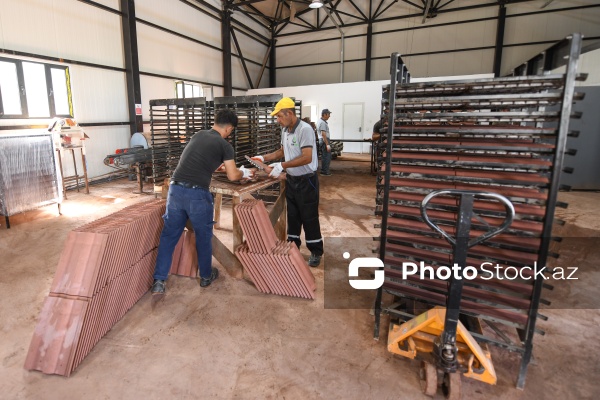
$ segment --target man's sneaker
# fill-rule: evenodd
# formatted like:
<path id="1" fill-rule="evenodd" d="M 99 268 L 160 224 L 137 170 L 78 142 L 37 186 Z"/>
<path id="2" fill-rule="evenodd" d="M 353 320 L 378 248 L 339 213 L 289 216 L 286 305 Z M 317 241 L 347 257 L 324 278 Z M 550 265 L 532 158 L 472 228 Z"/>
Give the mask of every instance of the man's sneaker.
<path id="1" fill-rule="evenodd" d="M 318 264 L 319 266 L 321 260 L 321 256 L 319 255 L 311 254 L 311 256 L 309 258 L 308 265 L 311 267 L 318 267 Z"/>
<path id="2" fill-rule="evenodd" d="M 321 175 L 324 176 L 331 176 L 332 174 L 330 172 L 328 173 L 321 172 Z"/>
<path id="3" fill-rule="evenodd" d="M 159 280 L 155 279 L 152 286 L 151 293 L 154 294 L 164 294 L 165 292 L 165 281 L 163 280 Z"/>
<path id="4" fill-rule="evenodd" d="M 212 270 L 211 274 L 209 278 L 201 278 L 200 281 L 200 286 L 203 287 L 209 286 L 212 282 L 218 278 L 219 274 L 219 273 L 218 269 L 214 268 L 212 268 Z"/>

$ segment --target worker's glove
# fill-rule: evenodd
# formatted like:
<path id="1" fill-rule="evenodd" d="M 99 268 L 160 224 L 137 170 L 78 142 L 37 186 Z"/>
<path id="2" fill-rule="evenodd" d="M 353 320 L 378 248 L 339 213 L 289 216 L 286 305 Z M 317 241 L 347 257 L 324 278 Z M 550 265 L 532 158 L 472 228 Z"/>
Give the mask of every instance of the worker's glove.
<path id="1" fill-rule="evenodd" d="M 331 146 L 329 145 L 326 146 L 327 152 L 331 152 Z"/>
<path id="2" fill-rule="evenodd" d="M 262 162 L 264 163 L 264 157 L 261 155 L 257 155 L 250 158 L 253 159 L 257 159 Z"/>
<path id="3" fill-rule="evenodd" d="M 246 168 L 243 166 L 242 165 L 239 169 L 243 174 L 242 178 L 240 179 L 248 179 L 252 178 L 252 172 L 251 170 Z"/>
<path id="4" fill-rule="evenodd" d="M 283 168 L 280 162 L 269 165 L 273 168 L 269 176 L 273 178 L 278 178 L 281 173 L 282 173 L 283 169 Z"/>

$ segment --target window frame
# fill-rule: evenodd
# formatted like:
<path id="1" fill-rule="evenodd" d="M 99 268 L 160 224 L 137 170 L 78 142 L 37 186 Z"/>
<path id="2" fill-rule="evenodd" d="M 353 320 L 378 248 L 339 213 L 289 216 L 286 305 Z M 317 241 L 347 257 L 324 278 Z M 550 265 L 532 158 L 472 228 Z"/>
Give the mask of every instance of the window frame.
<path id="1" fill-rule="evenodd" d="M 19 89 L 19 96 L 21 103 L 21 114 L 13 114 L 5 115 L 2 97 L 2 89 L 0 86 L 0 119 L 51 119 L 56 117 L 61 118 L 74 118 L 70 74 L 70 70 L 69 66 L 57 64 L 53 64 L 36 61 L 17 59 L 14 58 L 0 57 L 1 62 L 13 63 L 16 68 L 17 78 L 17 82 Z M 25 86 L 25 78 L 23 70 L 23 62 L 43 65 L 44 67 L 49 116 L 42 116 L 30 117 L 28 108 L 27 97 Z M 52 79 L 52 69 L 64 70 L 66 86 L 69 114 L 57 114 L 54 93 L 54 89 Z"/>

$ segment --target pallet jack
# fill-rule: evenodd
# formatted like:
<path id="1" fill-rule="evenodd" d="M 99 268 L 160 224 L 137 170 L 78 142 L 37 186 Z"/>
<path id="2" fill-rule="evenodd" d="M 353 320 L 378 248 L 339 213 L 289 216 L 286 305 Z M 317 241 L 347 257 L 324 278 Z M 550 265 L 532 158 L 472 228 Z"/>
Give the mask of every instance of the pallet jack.
<path id="1" fill-rule="evenodd" d="M 459 277 L 450 275 L 446 307 L 437 306 L 401 324 L 390 323 L 388 335 L 388 351 L 408 358 L 421 360 L 420 378 L 423 393 L 434 397 L 439 385 L 447 399 L 460 399 L 461 373 L 465 376 L 495 385 L 497 379 L 487 345 L 480 345 L 465 326 L 459 319 L 461 298 L 464 281 L 461 272 Z M 511 224 L 515 214 L 513 204 L 505 197 L 495 193 L 449 189 L 433 191 L 422 200 L 421 207 L 421 215 L 426 224 L 438 233 L 451 244 L 453 252 L 453 264 L 465 268 L 468 251 L 471 247 L 482 243 L 506 230 Z M 481 236 L 470 238 L 472 218 L 477 217 L 473 212 L 475 198 L 483 200 L 497 200 L 505 206 L 506 218 L 499 227 L 488 226 L 488 231 Z M 459 198 L 459 206 L 456 223 L 455 237 L 451 236 L 431 220 L 427 214 L 427 206 L 436 196 L 454 196 Z M 474 318 L 476 330 L 482 331 L 478 319 Z"/>

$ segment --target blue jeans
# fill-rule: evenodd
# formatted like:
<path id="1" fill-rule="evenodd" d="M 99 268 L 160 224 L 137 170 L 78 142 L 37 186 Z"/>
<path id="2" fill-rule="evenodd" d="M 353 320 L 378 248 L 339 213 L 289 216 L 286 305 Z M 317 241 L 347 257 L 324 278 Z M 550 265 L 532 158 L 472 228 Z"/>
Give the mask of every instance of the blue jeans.
<path id="1" fill-rule="evenodd" d="M 321 168 L 321 173 L 324 174 L 329 174 L 330 163 L 332 158 L 332 153 L 327 151 L 327 149 L 325 144 L 323 141 L 322 148 L 322 154 L 321 159 L 322 163 Z"/>
<path id="2" fill-rule="evenodd" d="M 154 275 L 154 279 L 166 280 L 170 271 L 174 249 L 180 238 L 189 217 L 194 229 L 199 270 L 201 278 L 210 278 L 212 271 L 212 255 L 213 217 L 214 203 L 212 194 L 206 189 L 199 189 L 186 188 L 176 185 L 171 185 L 168 193 L 165 216 L 163 216 L 164 224 L 160 239 Z"/>

